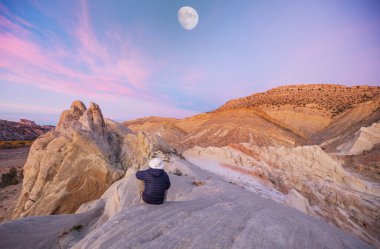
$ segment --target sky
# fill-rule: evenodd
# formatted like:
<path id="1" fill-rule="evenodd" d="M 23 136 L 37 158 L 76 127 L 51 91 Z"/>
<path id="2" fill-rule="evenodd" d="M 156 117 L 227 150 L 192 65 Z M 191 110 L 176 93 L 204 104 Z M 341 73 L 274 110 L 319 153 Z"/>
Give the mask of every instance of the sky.
<path id="1" fill-rule="evenodd" d="M 70 0 L 44 1 L 32 0 L 0 1 L 0 119 L 15 121 L 21 118 L 31 119 L 40 124 L 56 124 L 62 111 L 69 108 L 72 101 L 79 99 L 87 105 L 91 101 L 100 105 L 104 116 L 120 122 L 146 116 L 184 117 L 213 110 L 229 100 L 268 90 L 277 86 L 292 84 L 327 83 L 351 85 L 380 85 L 380 0 L 308 0 L 236 0 L 232 1 L 214 0 L 196 0 L 192 1 L 172 0 Z M 184 6 L 192 6 L 199 14 L 199 24 L 191 31 L 183 29 L 178 22 L 177 11 Z"/>

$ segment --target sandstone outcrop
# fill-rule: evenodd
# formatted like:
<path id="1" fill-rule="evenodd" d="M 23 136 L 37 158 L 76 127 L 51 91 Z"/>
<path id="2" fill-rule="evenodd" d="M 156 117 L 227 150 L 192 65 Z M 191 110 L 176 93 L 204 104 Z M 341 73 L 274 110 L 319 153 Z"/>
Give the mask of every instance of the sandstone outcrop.
<path id="1" fill-rule="evenodd" d="M 371 150 L 376 144 L 380 143 L 380 122 L 377 123 L 373 123 L 370 127 L 361 127 L 354 135 L 354 136 L 351 141 L 348 141 L 340 145 L 336 148 L 340 155 L 356 155 L 360 154 L 364 151 Z"/>
<path id="2" fill-rule="evenodd" d="M 334 118 L 333 122 L 323 129 L 310 137 L 311 143 L 318 144 L 328 152 L 335 153 L 337 152 L 337 147 L 342 144 L 346 143 L 352 140 L 355 133 L 359 132 L 362 127 L 368 127 L 374 124 L 379 122 L 380 118 L 380 95 L 372 100 L 362 103 L 358 104 L 354 106 L 350 109 L 342 113 Z"/>
<path id="3" fill-rule="evenodd" d="M 24 170 L 24 178 L 22 191 L 13 214 L 14 218 L 26 216 L 72 213 L 83 203 L 99 198 L 108 188 L 111 184 L 122 177 L 126 169 L 136 164 L 144 165 L 157 149 L 169 150 L 159 138 L 147 133 L 134 134 L 126 127 L 111 120 L 104 119 L 98 104 L 91 103 L 88 109 L 81 101 L 73 101 L 70 110 L 63 111 L 56 129 L 41 136 L 32 145 Z"/>
<path id="4" fill-rule="evenodd" d="M 286 196 L 285 203 L 290 206 L 295 208 L 300 211 L 306 214 L 310 213 L 311 212 L 307 210 L 310 209 L 309 201 L 298 192 L 295 190 L 293 189 L 292 188 Z"/>
<path id="5" fill-rule="evenodd" d="M 278 190 L 285 194 L 291 193 L 286 202 L 291 203 L 291 206 L 315 216 L 319 216 L 343 229 L 354 233 L 366 240 L 379 245 L 380 239 L 377 232 L 380 228 L 377 219 L 380 215 L 380 189 L 368 184 L 344 171 L 340 162 L 326 153 L 318 146 L 301 146 L 293 148 L 279 147 L 260 147 L 245 143 L 243 144 L 232 144 L 223 148 L 211 147 L 204 148 L 196 147 L 183 153 L 188 160 L 195 158 L 204 158 L 225 164 L 235 165 L 239 167 L 248 166 L 254 172 L 249 174 L 255 175 L 269 186 Z M 306 198 L 311 208 L 296 194 L 294 190 Z"/>
<path id="6" fill-rule="evenodd" d="M 137 192 L 138 188 L 138 183 L 132 171 L 116 182 L 106 191 L 100 199 L 82 205 L 76 214 L 38 217 L 28 217 L 0 225 L 0 248 L 28 248 L 31 244 L 35 248 L 82 248 L 225 248 L 364 248 L 372 248 L 368 244 L 320 220 L 306 215 L 296 210 L 263 198 L 224 181 L 219 177 L 177 158 L 171 157 L 166 167 L 171 171 L 176 170 L 188 173 L 181 176 L 169 174 L 172 181 L 173 187 L 169 189 L 168 200 L 164 205 L 151 205 L 139 203 Z M 198 186 L 193 183 L 200 180 L 203 184 Z"/>

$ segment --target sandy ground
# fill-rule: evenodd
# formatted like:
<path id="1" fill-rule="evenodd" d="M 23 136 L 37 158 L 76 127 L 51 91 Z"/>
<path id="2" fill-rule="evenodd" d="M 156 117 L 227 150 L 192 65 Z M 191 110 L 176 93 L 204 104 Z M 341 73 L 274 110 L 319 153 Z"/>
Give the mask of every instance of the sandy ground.
<path id="1" fill-rule="evenodd" d="M 30 147 L 24 147 L 26 148 L 6 149 L 0 149 L 0 173 L 2 173 L 7 172 L 9 168 L 14 167 L 21 169 L 25 163 L 26 160 L 29 152 Z"/>
<path id="2" fill-rule="evenodd" d="M 7 173 L 11 167 L 16 167 L 19 173 L 21 171 L 26 161 L 30 148 L 26 148 L 6 149 L 0 149 L 0 174 Z M 17 200 L 22 188 L 22 182 L 20 179 L 20 183 L 16 185 L 11 185 L 4 188 L 0 188 L 0 223 L 10 220 L 12 211 L 16 204 Z"/>

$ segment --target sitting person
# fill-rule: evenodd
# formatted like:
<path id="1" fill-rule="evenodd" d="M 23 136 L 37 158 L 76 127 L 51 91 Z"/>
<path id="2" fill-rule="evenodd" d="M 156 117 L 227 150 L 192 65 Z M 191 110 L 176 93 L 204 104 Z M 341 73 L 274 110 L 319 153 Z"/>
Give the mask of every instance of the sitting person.
<path id="1" fill-rule="evenodd" d="M 149 163 L 149 169 L 141 171 L 136 171 L 136 178 L 140 180 L 144 181 L 144 189 L 142 193 L 142 198 L 145 203 L 152 204 L 162 204 L 166 198 L 166 192 L 170 187 L 171 183 L 168 174 L 163 170 L 164 164 L 162 160 L 158 158 L 153 158 Z"/>

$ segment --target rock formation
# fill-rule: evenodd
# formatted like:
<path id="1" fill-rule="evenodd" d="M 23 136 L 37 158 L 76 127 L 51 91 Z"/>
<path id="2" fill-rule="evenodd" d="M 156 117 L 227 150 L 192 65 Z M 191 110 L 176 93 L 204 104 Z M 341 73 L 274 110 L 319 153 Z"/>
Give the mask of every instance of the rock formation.
<path id="1" fill-rule="evenodd" d="M 211 147 L 205 148 L 195 147 L 182 154 L 190 161 L 197 159 L 207 159 L 240 167 L 248 167 L 252 169 L 252 174 L 266 183 L 266 186 L 274 188 L 288 195 L 285 202 L 298 209 L 311 215 L 319 216 L 346 230 L 357 234 L 366 240 L 379 245 L 380 238 L 377 232 L 380 228 L 376 218 L 380 216 L 380 189 L 368 184 L 344 171 L 340 162 L 326 153 L 318 146 L 303 146 L 293 148 L 279 147 L 260 147 L 249 144 L 232 144 L 223 148 Z"/>
<path id="2" fill-rule="evenodd" d="M 71 213 L 75 212 L 81 204 L 99 198 L 108 188 L 114 182 L 122 177 L 126 169 L 137 164 L 144 165 L 156 150 L 169 150 L 159 138 L 149 134 L 141 132 L 136 135 L 126 127 L 104 118 L 98 105 L 91 103 L 88 109 L 81 101 L 73 101 L 70 110 L 63 111 L 56 129 L 41 136 L 33 143 L 24 170 L 23 188 L 13 215 L 14 218 L 26 216 Z"/>
<path id="3" fill-rule="evenodd" d="M 211 160 L 203 164 L 208 170 L 217 173 L 234 170 L 234 178 L 230 176 L 229 180 L 248 189 L 255 189 L 256 193 L 283 202 L 304 212 L 321 217 L 348 231 L 358 234 L 368 241 L 379 243 L 380 239 L 375 232 L 380 229 L 376 220 L 379 215 L 375 210 L 380 208 L 378 183 L 380 168 L 379 160 L 380 142 L 379 135 L 380 107 L 380 86 L 356 86 L 350 87 L 328 84 L 312 84 L 310 85 L 294 85 L 278 87 L 268 91 L 229 101 L 214 111 L 183 119 L 144 118 L 134 121 L 126 122 L 132 130 L 155 132 L 185 155 L 198 158 L 194 163 L 200 163 L 205 160 Z M 263 185 L 241 180 L 242 174 L 254 175 Z M 185 133 L 174 137 L 167 125 L 178 128 Z M 278 196 L 275 190 L 280 191 L 288 196 Z M 205 166 L 208 163 L 213 166 Z"/>
<path id="4" fill-rule="evenodd" d="M 230 175 L 228 179 L 233 183 L 259 194 L 287 204 L 311 215 L 320 217 L 373 243 L 379 243 L 380 238 L 377 234 L 380 229 L 378 222 L 380 203 L 379 197 L 380 147 L 379 131 L 380 111 L 380 86 L 355 86 L 351 87 L 329 84 L 311 84 L 309 85 L 294 85 L 278 87 L 268 91 L 229 101 L 216 110 L 183 119 L 145 118 L 126 122 L 132 130 L 155 132 L 175 147 L 195 164 L 200 163 L 211 172 Z M 180 128 L 185 133 L 175 137 L 168 126 Z M 244 175 L 255 176 L 256 180 L 245 181 Z"/>
<path id="5" fill-rule="evenodd" d="M 306 214 L 308 214 L 310 209 L 309 201 L 303 196 L 300 193 L 293 189 L 292 188 L 286 196 L 285 203 L 290 206 L 295 208 L 300 211 Z"/>
<path id="6" fill-rule="evenodd" d="M 157 248 L 315 248 L 372 248 L 368 244 L 331 225 L 293 209 L 264 198 L 226 182 L 219 177 L 175 157 L 170 157 L 166 166 L 169 171 L 173 187 L 169 189 L 168 200 L 164 205 L 151 205 L 139 203 L 138 194 L 138 182 L 134 175 L 134 171 L 128 170 L 124 178 L 116 182 L 97 200 L 82 205 L 76 214 L 38 217 L 28 217 L 0 225 L 0 248 L 25 248 L 31 245 L 35 248 Z M 174 175 L 175 171 L 186 172 L 183 176 Z M 198 186 L 193 182 L 203 182 Z"/>
<path id="7" fill-rule="evenodd" d="M 375 123 L 378 123 L 380 119 L 380 96 L 378 96 L 369 101 L 355 105 L 350 109 L 346 111 L 335 117 L 333 121 L 327 126 L 318 132 L 314 134 L 310 137 L 310 143 L 319 144 L 328 152 L 334 153 L 338 152 L 337 147 L 352 140 L 355 133 L 356 133 L 363 127 L 367 127 L 371 126 Z"/>
<path id="8" fill-rule="evenodd" d="M 19 123 L 24 125 L 31 126 L 37 126 L 37 124 L 33 121 L 25 119 L 20 119 L 20 122 Z"/>
<path id="9" fill-rule="evenodd" d="M 25 119 L 20 119 L 20 122 L 15 122 L 3 120 L 0 120 L 0 141 L 5 141 L 28 140 L 32 140 L 45 133 L 54 129 L 54 126 L 45 125 L 41 126 L 37 125 L 34 121 L 32 121 Z"/>
<path id="10" fill-rule="evenodd" d="M 360 154 L 364 151 L 367 151 L 372 149 L 376 144 L 380 143 L 380 122 L 376 123 L 374 123 L 369 127 L 362 127 L 357 131 L 352 139 L 336 147 L 337 151 L 339 151 L 339 154 L 346 155 L 356 155 Z"/>
<path id="11" fill-rule="evenodd" d="M 380 189 L 378 180 L 380 147 L 378 136 L 380 115 L 380 87 L 359 86 L 351 87 L 318 84 L 281 87 L 228 102 L 217 110 L 182 119 L 151 117 L 125 122 L 125 126 L 104 118 L 98 106 L 92 103 L 88 109 L 80 102 L 74 102 L 70 110 L 63 112 L 57 128 L 39 138 L 32 147 L 26 166 L 24 185 L 14 217 L 42 214 L 76 213 L 65 216 L 39 217 L 27 218 L 0 225 L 0 236 L 7 236 L 7 243 L 0 237 L 0 247 L 22 245 L 14 231 L 21 231 L 32 236 L 24 237 L 27 244 L 41 241 L 40 245 L 48 248 L 193 247 L 244 248 L 253 244 L 258 248 L 309 248 L 368 248 L 367 244 L 350 236 L 347 232 L 380 248 L 379 225 Z M 169 192 L 167 204 L 156 207 L 139 203 L 134 170 L 143 168 L 152 156 L 162 156 L 174 185 Z M 49 230 L 42 229 L 40 237 L 32 228 L 40 223 L 49 226 Z M 174 157 L 175 147 L 181 154 Z"/>

